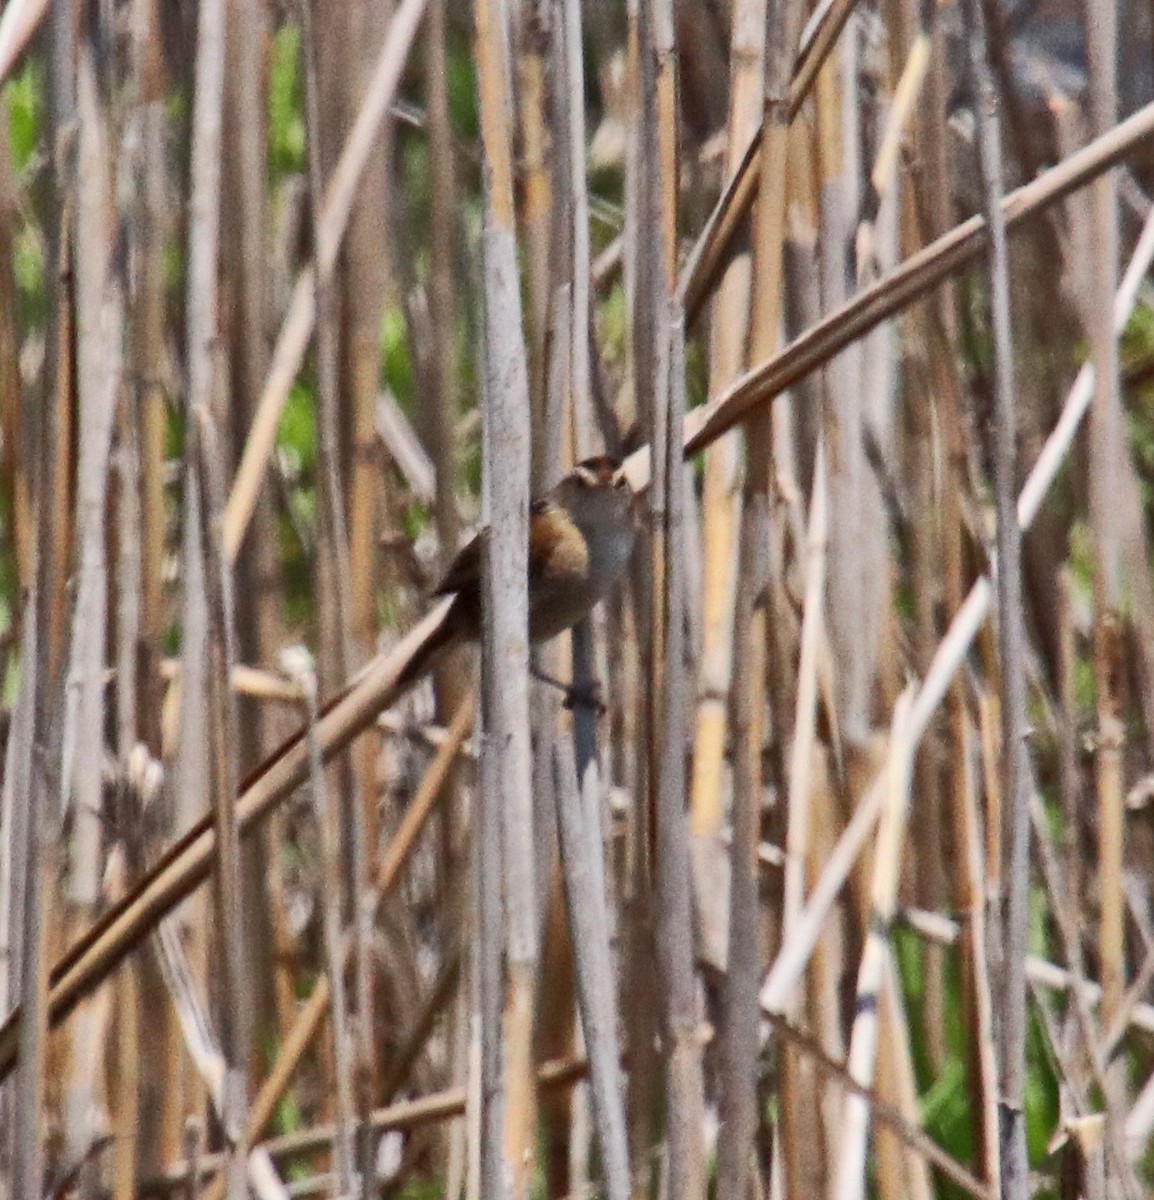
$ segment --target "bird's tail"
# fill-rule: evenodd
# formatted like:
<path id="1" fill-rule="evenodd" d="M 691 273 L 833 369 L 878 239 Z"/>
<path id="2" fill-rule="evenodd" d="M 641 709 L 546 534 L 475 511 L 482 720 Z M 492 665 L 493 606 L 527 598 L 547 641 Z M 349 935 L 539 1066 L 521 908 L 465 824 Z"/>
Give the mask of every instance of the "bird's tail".
<path id="1" fill-rule="evenodd" d="M 460 602 L 455 598 L 442 619 L 422 642 L 415 646 L 407 661 L 402 665 L 396 677 L 394 689 L 398 695 L 416 684 L 430 671 L 441 654 L 459 642 L 463 634 Z"/>

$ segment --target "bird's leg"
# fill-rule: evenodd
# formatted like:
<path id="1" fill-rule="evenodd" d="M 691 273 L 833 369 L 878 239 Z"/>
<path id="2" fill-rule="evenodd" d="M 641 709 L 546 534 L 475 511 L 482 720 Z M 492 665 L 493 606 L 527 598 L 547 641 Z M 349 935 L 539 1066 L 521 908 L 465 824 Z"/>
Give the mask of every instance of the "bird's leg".
<path id="1" fill-rule="evenodd" d="M 601 698 L 599 684 L 594 680 L 585 684 L 565 683 L 533 664 L 530 668 L 531 674 L 540 681 L 561 691 L 565 697 L 564 706 L 571 710 L 577 707 L 590 708 L 600 715 L 607 711 L 606 706 Z"/>

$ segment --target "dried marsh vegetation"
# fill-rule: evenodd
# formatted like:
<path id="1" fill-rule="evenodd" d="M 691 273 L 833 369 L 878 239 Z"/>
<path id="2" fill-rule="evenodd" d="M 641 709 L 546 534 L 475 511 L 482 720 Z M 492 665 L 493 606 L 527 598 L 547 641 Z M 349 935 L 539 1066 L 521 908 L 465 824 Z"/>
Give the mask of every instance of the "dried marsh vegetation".
<path id="1" fill-rule="evenodd" d="M 8 0 L 0 35 L 0 1198 L 343 1197 L 985 1198 L 1140 1198 L 1154 1187 L 1154 599 L 1149 535 L 1153 478 L 1154 15 L 1110 0 L 1031 6 L 898 0 L 350 0 Z M 636 545 L 624 582 L 572 632 L 530 648 L 529 505 L 581 460 L 610 453 L 639 497 Z M 452 647 L 414 687 L 407 666 L 455 632 L 453 602 L 429 597 L 466 537 L 480 525 L 481 648 Z"/>

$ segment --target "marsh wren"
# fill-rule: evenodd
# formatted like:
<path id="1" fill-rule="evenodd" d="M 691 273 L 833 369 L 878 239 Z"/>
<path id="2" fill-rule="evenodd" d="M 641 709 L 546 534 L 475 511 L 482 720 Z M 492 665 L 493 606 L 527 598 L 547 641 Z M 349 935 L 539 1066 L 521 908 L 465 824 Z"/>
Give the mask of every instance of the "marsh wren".
<path id="1" fill-rule="evenodd" d="M 615 460 L 603 455 L 583 460 L 543 498 L 533 502 L 530 509 L 528 568 L 529 637 L 532 642 L 543 642 L 578 623 L 610 589 L 629 564 L 634 541 L 636 497 Z M 452 562 L 434 594 L 453 597 L 453 603 L 437 636 L 407 666 L 399 682 L 412 682 L 428 668 L 434 655 L 450 646 L 480 638 L 482 614 L 481 581 L 482 531 L 466 544 Z"/>

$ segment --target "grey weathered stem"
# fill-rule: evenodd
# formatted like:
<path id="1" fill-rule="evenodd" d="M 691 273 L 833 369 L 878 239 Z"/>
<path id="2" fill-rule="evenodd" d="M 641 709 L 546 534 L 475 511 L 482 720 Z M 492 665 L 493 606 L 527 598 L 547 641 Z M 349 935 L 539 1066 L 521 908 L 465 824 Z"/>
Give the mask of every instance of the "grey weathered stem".
<path id="1" fill-rule="evenodd" d="M 523 334 L 513 190 L 510 73 L 499 6 L 488 0 L 475 0 L 478 76 L 484 156 L 484 222 L 482 238 L 485 306 L 483 496 L 490 531 L 483 548 L 482 716 L 484 732 L 481 805 L 482 1065 L 481 1196 L 487 1200 L 509 1195 L 518 1200 L 529 1195 L 533 1152 L 531 1038 L 536 979 L 537 932 L 528 689 L 528 508 L 531 449 L 528 374 Z M 508 975 L 502 1039 L 500 966 L 503 941 Z M 504 894 L 504 939 L 497 923 Z"/>
<path id="2" fill-rule="evenodd" d="M 105 667 L 109 592 L 107 545 L 109 463 L 121 381 L 124 299 L 113 261 L 113 207 L 107 106 L 99 88 L 95 44 L 97 31 L 90 27 L 80 46 L 77 68 L 77 115 L 78 119 L 76 285 L 79 425 L 79 458 L 75 524 L 79 540 L 78 583 L 72 621 L 58 782 L 62 812 L 73 802 L 69 884 L 70 918 L 90 921 L 100 899 L 103 867 L 104 795 L 100 772 L 90 769 L 103 753 L 105 724 Z M 68 1073 L 66 1108 L 67 1139 L 70 1158 L 80 1163 L 90 1154 L 95 1134 L 93 1077 L 84 1067 L 96 1030 L 91 1009 L 84 1009 L 70 1031 L 74 1054 Z"/>
<path id="3" fill-rule="evenodd" d="M 19 839 L 13 843 L 13 917 L 20 916 L 14 959 L 14 989 L 31 1018 L 21 1023 L 18 1039 L 19 1071 L 13 1092 L 11 1177 L 14 1195 L 40 1195 L 43 1167 L 40 1128 L 48 991 L 44 939 L 45 923 L 43 878 L 44 850 L 52 834 L 46 820 L 51 780 L 34 751 L 47 742 L 58 658 L 55 651 L 56 607 L 55 583 L 61 572 L 60 512 L 53 499 L 63 484 L 60 441 L 66 434 L 54 419 L 63 398 L 67 412 L 69 382 L 51 367 L 59 360 L 70 361 L 63 300 L 66 294 L 63 276 L 72 248 L 71 225 L 65 219 L 73 178 L 71 143 L 75 104 L 73 11 L 69 0 L 53 0 L 48 89 L 49 133 L 54 169 L 48 172 L 46 272 L 49 321 L 46 340 L 45 398 L 37 430 L 35 491 L 39 514 L 35 574 L 24 619 L 37 635 L 29 699 L 31 710 L 25 738 L 14 753 L 28 786 Z"/>
<path id="4" fill-rule="evenodd" d="M 692 879 L 685 804 L 688 683 L 685 661 L 684 491 L 681 475 L 681 429 L 685 400 L 684 323 L 679 304 L 674 299 L 665 311 L 657 361 L 667 370 L 668 416 L 665 445 L 657 451 L 664 454 L 664 527 L 662 531 L 665 552 L 664 627 L 665 631 L 660 745 L 662 749 L 657 786 L 657 839 L 658 953 L 666 996 L 666 1030 L 669 1041 L 666 1091 L 670 1198 L 695 1200 L 704 1194 L 703 1089 L 701 1046 L 698 1037 L 693 950 Z"/>
<path id="5" fill-rule="evenodd" d="M 215 888 L 221 944 L 222 1045 L 227 1071 L 221 1114 L 230 1148 L 229 1195 L 244 1195 L 247 1044 L 248 1029 L 239 857 L 240 832 L 236 817 L 235 714 L 229 681 L 231 604 L 222 560 L 214 553 L 218 544 L 217 504 L 224 505 L 221 479 L 204 473 L 219 468 L 218 448 L 211 440 L 210 414 L 216 385 L 217 269 L 219 248 L 223 85 L 226 27 L 223 0 L 212 0 L 200 6 L 193 119 L 187 301 L 188 378 L 185 521 L 189 524 L 185 547 L 186 610 L 195 615 L 197 633 L 185 650 L 185 665 L 202 673 L 197 692 L 186 695 L 186 720 L 199 720 L 205 741 L 192 768 L 205 796 L 210 788 L 215 811 Z"/>
<path id="6" fill-rule="evenodd" d="M 999 647 L 1001 660 L 1002 785 L 1008 825 L 1008 860 L 1003 871 L 1008 887 L 1000 933 L 991 931 L 1002 947 L 999 980 L 1001 1022 L 999 1034 L 999 1129 L 1002 1196 L 1009 1200 L 1023 1200 L 1029 1194 L 1024 1105 L 1026 1014 L 1025 966 L 1029 891 L 1029 853 L 1028 766 L 1024 739 L 1026 728 L 1025 647 L 1021 593 L 1021 535 L 1015 507 L 1015 442 L 1016 430 L 1006 222 L 1002 204 L 1002 172 L 997 97 L 988 64 L 982 18 L 977 0 L 965 0 L 963 5 L 978 121 L 978 142 L 984 214 L 988 230 L 987 268 L 989 273 L 995 392 L 994 454 L 998 560 L 997 586 Z"/>
<path id="7" fill-rule="evenodd" d="M 338 414 L 338 352 L 335 295 L 331 274 L 314 273 L 316 326 L 318 447 L 321 544 L 318 549 L 321 607 L 320 623 L 327 662 L 321 677 L 337 685 L 349 675 L 352 662 L 349 588 L 351 568 L 339 455 Z M 365 822 L 351 760 L 346 754 L 338 759 L 333 775 L 339 782 L 339 815 L 344 871 L 342 886 L 344 909 L 353 927 L 356 950 L 356 1019 L 354 1024 L 357 1109 L 361 1119 L 356 1142 L 361 1194 L 369 1200 L 374 1172 L 372 1141 L 366 1118 L 372 1106 L 373 1048 L 372 1025 L 371 948 L 372 932 L 359 898 L 368 878 Z M 308 145 L 308 187 L 314 244 L 320 245 L 323 203 L 323 181 L 320 104 L 313 0 L 301 0 Z M 342 1046 L 335 1061 L 345 1069 L 350 1064 Z M 333 992 L 334 1002 L 345 999 L 344 988 Z M 338 1085 L 347 1100 L 348 1079 Z M 309 731 L 315 740 L 315 721 Z"/>
<path id="8" fill-rule="evenodd" d="M 326 971 L 329 984 L 336 1099 L 333 1150 L 333 1171 L 339 1197 L 352 1196 L 353 1168 L 354 1100 L 345 980 L 347 957 L 342 944 L 340 898 L 341 891 L 339 842 L 335 835 L 337 828 L 328 798 L 322 752 L 317 734 L 317 679 L 311 669 L 298 677 L 306 696 L 309 785 L 320 846 L 321 866 L 320 900 Z"/>
<path id="9" fill-rule="evenodd" d="M 594 1116 L 607 1200 L 626 1200 L 630 1193 L 630 1173 L 617 1031 L 617 1021 L 605 894 L 603 884 L 602 844 L 594 803 L 587 803 L 579 785 L 572 744 L 562 735 L 553 745 L 553 769 L 561 862 L 566 894 L 568 920 L 576 963 L 578 999 L 590 1072 Z"/>
<path id="10" fill-rule="evenodd" d="M 1089 243 L 1092 279 L 1087 306 L 1095 372 L 1095 392 L 1090 414 L 1089 463 L 1089 511 L 1094 553 L 1094 664 L 1097 726 L 1095 756 L 1099 898 L 1098 941 L 1103 1021 L 1112 1021 L 1121 1004 L 1126 985 L 1126 929 L 1123 885 L 1126 820 L 1124 769 L 1127 728 L 1123 610 L 1132 605 L 1140 643 L 1150 627 L 1142 628 L 1143 607 L 1149 612 L 1149 567 L 1135 571 L 1133 564 L 1148 562 L 1144 522 L 1135 496 L 1119 384 L 1119 355 L 1111 324 L 1110 304 L 1118 271 L 1117 175 L 1110 171 L 1097 179 L 1091 190 L 1092 219 Z M 1091 129 L 1097 136 L 1117 122 L 1118 5 L 1086 3 L 1085 17 Z M 1106 1071 L 1106 1098 L 1108 1115 L 1125 1108 L 1126 1069 L 1120 1060 Z M 1118 1123 L 1110 1119 L 1109 1139 L 1116 1136 Z M 1125 1163 L 1121 1183 L 1128 1187 Z M 1127 587 L 1135 598 L 1124 598 Z"/>

